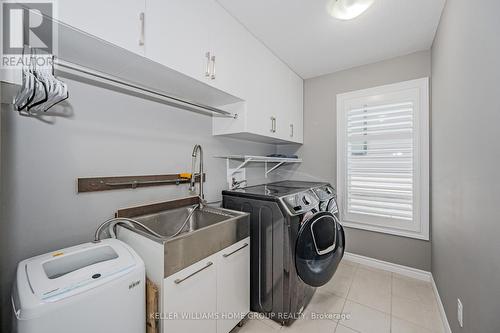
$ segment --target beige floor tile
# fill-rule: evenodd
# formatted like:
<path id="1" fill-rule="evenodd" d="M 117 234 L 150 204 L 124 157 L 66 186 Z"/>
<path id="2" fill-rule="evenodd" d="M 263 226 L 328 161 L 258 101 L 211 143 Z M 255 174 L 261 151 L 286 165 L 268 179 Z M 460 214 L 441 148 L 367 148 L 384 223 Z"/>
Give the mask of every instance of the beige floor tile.
<path id="1" fill-rule="evenodd" d="M 280 329 L 282 326 L 281 324 L 271 319 L 263 317 L 259 317 L 258 321 L 259 320 L 264 324 L 276 330 Z"/>
<path id="2" fill-rule="evenodd" d="M 359 333 L 356 331 L 346 327 L 339 324 L 336 329 L 335 332 L 336 333 Z"/>
<path id="3" fill-rule="evenodd" d="M 361 304 L 347 300 L 343 312 L 345 315 L 349 316 L 349 319 L 342 320 L 338 323 L 342 325 L 355 330 L 356 331 L 364 333 L 390 333 L 390 315 Z"/>
<path id="4" fill-rule="evenodd" d="M 313 297 L 311 301 L 307 307 L 306 312 L 308 313 L 312 312 L 320 314 L 340 314 L 342 311 L 345 302 L 345 298 L 340 297 L 334 294 L 317 291 Z M 336 321 L 336 318 L 332 318 L 332 320 Z"/>
<path id="5" fill-rule="evenodd" d="M 299 319 L 295 321 L 292 325 L 287 327 L 283 327 L 280 332 L 295 333 L 311 332 L 312 333 L 334 333 L 337 323 L 331 320 L 325 319 L 318 319 L 314 320 L 310 318 L 311 317 L 306 315 L 303 319 Z"/>
<path id="6" fill-rule="evenodd" d="M 390 314 L 391 308 L 391 284 L 392 282 L 391 273 L 385 271 L 370 269 L 363 266 L 360 266 L 356 272 L 354 279 L 349 290 L 347 298 L 350 300 L 366 305 L 376 309 Z"/>
<path id="7" fill-rule="evenodd" d="M 415 324 L 398 318 L 393 316 L 392 318 L 391 327 L 391 332 L 394 333 L 432 333 L 432 331 L 422 327 Z"/>
<path id="8" fill-rule="evenodd" d="M 321 290 L 319 291 L 333 293 L 341 297 L 346 298 L 348 293 L 354 277 L 354 273 L 352 274 L 346 274 L 342 272 L 337 271 L 333 277 L 328 283 L 318 289 Z"/>
<path id="9" fill-rule="evenodd" d="M 434 332 L 442 332 L 443 328 L 440 314 L 436 306 L 430 305 L 426 305 L 418 301 L 410 300 L 394 296 L 392 298 L 392 315 L 423 327 Z"/>
<path id="10" fill-rule="evenodd" d="M 368 271 L 372 273 L 372 277 L 377 277 L 387 279 L 391 277 L 392 273 L 388 271 L 380 269 L 365 265 L 358 265 L 358 269 L 356 271 L 356 275 L 357 275 L 367 274 L 367 270 Z"/>
<path id="11" fill-rule="evenodd" d="M 279 329 L 275 329 L 265 324 L 260 320 L 254 319 L 250 319 L 252 320 L 247 320 L 244 325 L 240 328 L 241 327 L 236 327 L 229 333 L 272 333 L 276 332 L 281 329 L 280 325 Z"/>
<path id="12" fill-rule="evenodd" d="M 411 278 L 396 274 L 393 274 L 393 280 L 392 293 L 394 296 L 411 300 L 417 301 L 429 306 L 437 306 L 436 302 L 435 295 L 433 291 L 431 283 Z"/>
<path id="13" fill-rule="evenodd" d="M 336 274 L 338 273 L 342 275 L 349 275 L 353 276 L 359 266 L 359 264 L 343 259 L 339 264 L 339 265 L 337 269 Z"/>

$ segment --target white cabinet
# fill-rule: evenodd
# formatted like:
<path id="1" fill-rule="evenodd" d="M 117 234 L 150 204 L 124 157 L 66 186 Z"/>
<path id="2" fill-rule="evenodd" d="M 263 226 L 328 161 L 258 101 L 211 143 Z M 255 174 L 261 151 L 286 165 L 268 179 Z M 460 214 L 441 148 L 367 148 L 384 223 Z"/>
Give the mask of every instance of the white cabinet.
<path id="1" fill-rule="evenodd" d="M 226 333 L 232 330 L 236 326 L 243 316 L 247 314 L 249 310 L 250 300 L 250 292 L 249 288 L 250 284 L 250 245 L 248 238 L 233 245 L 218 253 L 216 258 L 217 270 L 217 313 L 224 315 L 217 322 L 217 333 Z M 240 314 L 237 316 L 233 316 L 229 314 Z"/>
<path id="2" fill-rule="evenodd" d="M 248 93 L 245 102 L 228 110 L 239 114 L 238 119 L 213 118 L 213 135 L 226 135 L 244 138 L 257 141 L 277 143 L 303 143 L 303 80 L 293 72 L 267 50 L 268 54 L 264 52 L 258 63 L 260 67 L 254 69 L 255 76 L 248 77 Z"/>
<path id="3" fill-rule="evenodd" d="M 233 95 L 243 98 L 245 89 L 244 82 L 248 71 L 245 67 L 251 56 L 248 50 L 252 48 L 253 37 L 231 16 L 214 0 L 147 0 L 146 29 L 146 56 L 162 64 L 189 76 Z"/>
<path id="4" fill-rule="evenodd" d="M 284 124 L 287 129 L 286 135 L 288 135 L 290 141 L 297 143 L 303 143 L 303 80 L 299 76 L 292 72 L 290 72 L 289 75 L 290 76 L 289 85 L 287 89 L 287 94 L 288 96 L 286 100 L 290 102 L 285 110 L 286 114 L 285 120 L 285 124 Z"/>
<path id="5" fill-rule="evenodd" d="M 302 143 L 302 79 L 294 73 L 223 8 L 215 0 L 146 0 L 146 56 L 162 64 L 239 98 L 245 102 L 225 108 L 239 114 L 238 120 L 214 118 L 213 134 L 236 136 L 259 141 L 283 143 L 293 142 Z"/>
<path id="6" fill-rule="evenodd" d="M 75 1 L 73 0 L 58 0 L 56 3 L 56 19 L 64 23 L 126 49 L 139 54 L 144 54 L 145 34 L 144 18 L 146 7 L 146 0 L 121 0 L 120 2 L 96 0 Z"/>
<path id="7" fill-rule="evenodd" d="M 252 73 L 251 69 L 248 65 L 253 61 L 252 56 L 252 49 L 255 47 L 256 41 L 248 31 L 217 3 L 214 0 L 211 10 L 211 22 L 209 26 L 210 36 L 210 50 L 212 58 L 212 65 L 210 78 L 207 82 L 212 86 L 246 100 L 247 86 L 247 80 Z"/>
<path id="8" fill-rule="evenodd" d="M 119 2 L 90 0 L 84 1 L 58 0 L 58 18 L 65 23 L 153 60 L 163 65 L 231 95 L 243 101 L 235 105 L 216 106 L 238 113 L 238 119 L 213 118 L 213 134 L 234 136 L 257 141 L 280 143 L 302 143 L 303 124 L 302 119 L 302 80 L 221 6 L 214 0 L 124 0 Z"/>
<path id="9" fill-rule="evenodd" d="M 173 332 L 177 333 L 200 332 L 217 333 L 216 321 L 212 319 L 201 319 L 196 316 L 216 313 L 217 307 L 216 276 L 216 255 L 213 255 L 178 272 L 170 276 L 164 280 L 163 299 L 164 326 L 163 333 L 169 333 Z M 182 318 L 187 315 L 193 318 Z"/>
<path id="10" fill-rule="evenodd" d="M 192 332 L 229 333 L 249 311 L 250 303 L 250 239 L 246 238 L 168 277 L 163 281 L 163 333 L 188 333 Z M 193 316 L 190 318 L 182 317 L 187 315 Z M 233 316 L 236 312 L 239 316 Z"/>
<path id="11" fill-rule="evenodd" d="M 210 72 L 212 68 L 210 46 L 210 36 L 211 14 L 213 5 L 212 0 L 147 0 L 146 25 L 146 56 L 153 60 L 198 80 L 208 82 L 210 78 Z"/>

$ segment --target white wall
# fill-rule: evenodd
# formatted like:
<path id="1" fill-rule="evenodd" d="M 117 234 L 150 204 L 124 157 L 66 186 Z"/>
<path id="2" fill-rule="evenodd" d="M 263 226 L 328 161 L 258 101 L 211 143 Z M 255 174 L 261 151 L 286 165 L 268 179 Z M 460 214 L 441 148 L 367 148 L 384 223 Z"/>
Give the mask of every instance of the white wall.
<path id="1" fill-rule="evenodd" d="M 304 160 L 303 164 L 288 169 L 292 177 L 299 179 L 317 179 L 336 184 L 336 94 L 430 76 L 431 67 L 430 56 L 430 51 L 424 51 L 384 61 L 326 75 L 311 79 L 305 80 L 304 103 L 304 143 L 303 147 L 291 146 L 278 147 L 278 151 L 289 153 L 296 151 Z M 346 228 L 347 250 L 351 252 L 429 271 L 431 262 L 431 242 L 349 228 Z M 286 174 L 281 169 L 281 175 Z"/>
<path id="2" fill-rule="evenodd" d="M 488 333 L 500 333 L 500 241 L 500 207 L 500 151 L 498 144 L 500 117 L 500 0 L 467 1 L 463 0 L 448 0 L 442 18 L 432 50 L 432 184 L 432 232 L 433 236 L 432 271 L 453 332 Z M 461 298 L 464 308 L 464 327 L 460 329 L 457 319 L 457 298 Z"/>
<path id="3" fill-rule="evenodd" d="M 207 174 L 206 195 L 209 201 L 221 199 L 220 193 L 226 186 L 225 160 L 212 158 L 216 155 L 243 153 L 261 155 L 275 152 L 275 146 L 211 136 L 212 119 L 208 116 L 177 109 L 150 101 L 66 79 L 70 92 L 70 99 L 64 108 L 58 107 L 55 111 L 72 113 L 70 118 L 57 117 L 54 124 L 47 124 L 34 119 L 22 117 L 2 103 L 2 197 L 0 243 L 3 260 L 1 268 L 2 276 L 1 284 L 3 317 L 1 321 L 5 330 L 10 321 L 6 310 L 10 310 L 8 299 L 16 263 L 21 260 L 42 253 L 92 240 L 94 231 L 101 222 L 112 216 L 118 208 L 168 200 L 188 195 L 188 185 L 172 186 L 76 194 L 76 178 L 81 177 L 122 175 L 165 174 L 191 171 L 191 154 L 194 144 L 203 145 L 205 160 L 205 170 Z M 259 166 L 246 169 L 250 184 L 265 182 L 263 169 Z"/>

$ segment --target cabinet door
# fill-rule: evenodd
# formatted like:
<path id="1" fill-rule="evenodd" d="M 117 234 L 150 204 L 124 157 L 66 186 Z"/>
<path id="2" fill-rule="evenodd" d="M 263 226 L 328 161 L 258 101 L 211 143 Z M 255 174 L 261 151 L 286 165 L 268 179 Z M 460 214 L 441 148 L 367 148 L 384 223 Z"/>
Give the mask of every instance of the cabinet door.
<path id="1" fill-rule="evenodd" d="M 273 113 L 276 118 L 276 137 L 281 140 L 292 141 L 291 135 L 290 122 L 292 117 L 295 101 L 295 93 L 291 79 L 291 71 L 285 64 L 278 60 L 277 60 L 274 66 L 275 70 L 269 73 L 273 75 L 272 79 L 274 83 L 272 88 L 273 94 L 272 99 L 274 107 L 273 108 Z"/>
<path id="2" fill-rule="evenodd" d="M 276 75 L 277 84 L 275 89 L 276 99 L 276 106 L 274 110 L 277 120 L 277 129 L 276 134 L 278 139 L 290 142 L 295 142 L 302 143 L 302 79 L 298 76 L 289 68 L 284 64 L 282 63 L 276 66 L 278 69 Z"/>
<path id="3" fill-rule="evenodd" d="M 288 140 L 298 143 L 303 143 L 303 80 L 297 75 L 290 70 L 290 90 L 288 98 L 291 102 L 288 119 Z"/>
<path id="4" fill-rule="evenodd" d="M 247 86 L 252 79 L 254 73 L 249 65 L 252 61 L 252 50 L 258 42 L 244 27 L 221 6 L 217 2 L 213 1 L 210 29 L 211 50 L 214 56 L 213 71 L 209 81 L 212 86 L 236 96 L 244 99 L 247 98 Z"/>
<path id="5" fill-rule="evenodd" d="M 243 240 L 225 249 L 217 254 L 217 312 L 221 317 L 217 323 L 217 333 L 228 333 L 234 328 L 244 315 L 249 312 L 250 302 L 250 237 Z M 232 317 L 236 313 L 241 315 Z"/>
<path id="6" fill-rule="evenodd" d="M 59 0 L 56 7 L 57 13 L 57 19 L 64 23 L 114 44 L 133 52 L 144 55 L 144 45 L 140 42 L 144 32 L 140 14 L 145 12 L 145 0 L 122 0 L 118 2 L 110 1 L 88 0 L 83 1 L 65 0 Z"/>
<path id="7" fill-rule="evenodd" d="M 294 79 L 296 92 L 296 109 L 295 124 L 296 142 L 303 144 L 304 140 L 303 134 L 304 132 L 304 92 L 304 82 L 302 78 L 297 75 L 296 74 Z"/>
<path id="8" fill-rule="evenodd" d="M 164 316 L 163 325 L 163 333 L 184 333 L 199 332 L 216 333 L 216 322 L 215 318 L 210 318 L 204 319 L 196 316 L 211 315 L 215 313 L 217 308 L 216 301 L 216 255 L 213 255 L 174 274 L 164 280 L 163 307 Z M 183 318 L 186 314 L 195 316 L 192 318 Z"/>
<path id="9" fill-rule="evenodd" d="M 278 134 L 281 129 L 279 125 L 280 118 L 279 109 L 281 84 L 280 79 L 280 66 L 282 64 L 266 47 L 259 43 L 252 52 L 252 60 L 248 65 L 252 70 L 252 75 L 248 82 L 247 117 L 247 131 L 251 133 L 262 135 L 273 138 L 277 138 Z"/>
<path id="10" fill-rule="evenodd" d="M 213 5 L 212 0 L 147 0 L 146 9 L 146 56 L 151 59 L 177 71 L 201 81 L 208 82 L 207 67 L 210 63 L 206 53 L 210 51 L 210 30 L 211 24 L 210 15 Z"/>

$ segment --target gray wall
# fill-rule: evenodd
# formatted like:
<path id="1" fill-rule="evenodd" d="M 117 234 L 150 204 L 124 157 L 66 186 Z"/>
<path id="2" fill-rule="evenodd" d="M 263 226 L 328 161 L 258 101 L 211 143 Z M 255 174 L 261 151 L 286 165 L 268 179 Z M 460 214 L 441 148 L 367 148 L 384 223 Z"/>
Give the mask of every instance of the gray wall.
<path id="1" fill-rule="evenodd" d="M 112 216 L 117 208 L 161 201 L 189 195 L 187 185 L 81 194 L 76 194 L 76 178 L 81 177 L 118 175 L 133 175 L 190 172 L 192 147 L 197 143 L 203 144 L 205 159 L 205 168 L 207 175 L 206 192 L 208 201 L 220 199 L 220 191 L 226 187 L 226 161 L 212 156 L 229 153 L 266 154 L 276 152 L 275 146 L 211 136 L 212 119 L 208 116 L 177 109 L 153 102 L 65 79 L 69 86 L 71 96 L 66 107 L 55 109 L 61 113 L 67 112 L 73 114 L 70 118 L 58 117 L 54 124 L 47 124 L 37 120 L 23 117 L 12 111 L 9 106 L 2 104 L 2 198 L 0 234 L 0 250 L 3 260 L 1 264 L 1 291 L 2 325 L 5 333 L 10 320 L 8 297 L 16 263 L 21 260 L 42 253 L 92 240 L 94 231 L 99 223 Z M 246 169 L 251 184 L 265 182 L 263 168 L 259 166 Z"/>
<path id="2" fill-rule="evenodd" d="M 500 241 L 499 205 L 500 201 L 500 151 L 498 147 L 500 116 L 500 18 L 500 2 L 496 0 L 469 1 L 465 0 L 448 0 L 432 50 L 432 72 L 433 76 L 432 93 L 432 231 L 433 236 L 432 271 L 453 332 L 488 333 L 500 332 Z M 457 319 L 457 298 L 461 298 L 464 306 L 464 328 L 459 327 Z"/>
<path id="3" fill-rule="evenodd" d="M 304 145 L 297 150 L 297 146 L 278 147 L 278 151 L 288 153 L 296 151 L 305 161 L 297 168 L 287 169 L 294 179 L 318 179 L 336 183 L 336 95 L 340 93 L 430 76 L 431 67 L 430 56 L 430 51 L 424 51 L 393 59 L 347 70 L 311 79 L 305 81 L 304 106 Z M 431 242 L 348 228 L 347 233 L 347 250 L 354 253 L 430 271 L 431 255 Z"/>

